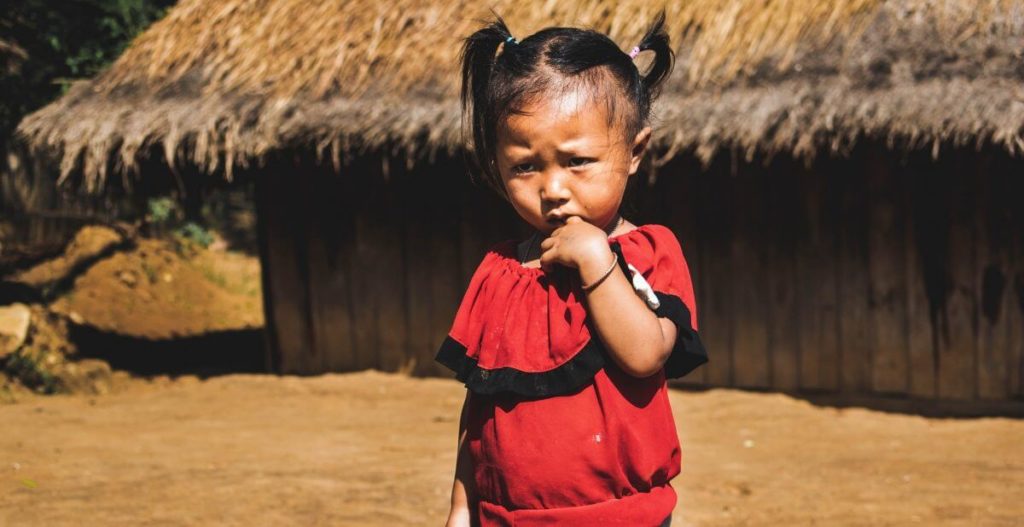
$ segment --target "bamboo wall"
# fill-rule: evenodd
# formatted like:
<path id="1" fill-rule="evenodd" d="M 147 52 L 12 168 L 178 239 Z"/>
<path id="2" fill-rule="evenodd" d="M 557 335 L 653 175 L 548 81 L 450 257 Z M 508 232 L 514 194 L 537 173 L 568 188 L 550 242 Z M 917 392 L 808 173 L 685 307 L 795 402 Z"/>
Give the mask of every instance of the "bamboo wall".
<path id="1" fill-rule="evenodd" d="M 1020 162 L 996 152 L 944 151 L 935 161 L 928 152 L 897 154 L 866 143 L 845 159 L 822 159 L 809 168 L 784 156 L 766 165 L 724 155 L 704 170 L 692 158 L 682 157 L 660 170 L 654 187 L 640 186 L 625 217 L 638 224 L 654 222 L 668 225 L 679 237 L 695 281 L 699 327 L 712 360 L 687 378 L 688 383 L 811 392 L 902 395 L 928 399 L 1006 400 L 1024 397 L 1024 179 Z M 367 156 L 356 159 L 338 175 L 307 160 L 276 160 L 256 178 L 268 327 L 268 360 L 274 370 L 286 373 L 312 373 L 370 368 L 451 377 L 451 373 L 433 361 L 470 277 L 486 248 L 499 240 L 529 235 L 510 207 L 486 190 L 465 183 L 461 159 L 439 159 L 429 168 L 410 171 L 399 161 Z"/>

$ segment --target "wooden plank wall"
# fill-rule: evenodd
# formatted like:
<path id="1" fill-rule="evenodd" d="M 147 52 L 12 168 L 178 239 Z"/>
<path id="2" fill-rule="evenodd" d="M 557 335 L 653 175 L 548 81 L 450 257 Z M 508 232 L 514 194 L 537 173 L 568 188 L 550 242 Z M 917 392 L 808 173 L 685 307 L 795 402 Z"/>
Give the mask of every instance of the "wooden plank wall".
<path id="1" fill-rule="evenodd" d="M 712 360 L 681 384 L 865 395 L 874 394 L 955 400 L 1004 400 L 1024 398 L 1024 260 L 1024 184 L 1018 174 L 1020 162 L 997 152 L 943 151 L 936 161 L 928 151 L 896 155 L 881 145 L 864 143 L 847 158 L 820 159 L 810 166 L 785 156 L 749 161 L 725 152 L 706 167 L 683 155 L 660 169 L 653 185 L 638 179 L 627 215 L 634 223 L 663 223 L 677 233 L 695 281 L 699 326 Z M 403 160 L 367 155 L 351 162 L 339 175 L 330 169 L 297 169 L 283 162 L 258 179 L 261 221 L 273 364 L 284 373 L 311 373 L 369 368 L 450 377 L 451 373 L 432 360 L 484 250 L 496 242 L 530 234 L 508 204 L 483 185 L 465 182 L 462 159 L 440 157 L 429 170 L 407 168 Z"/>

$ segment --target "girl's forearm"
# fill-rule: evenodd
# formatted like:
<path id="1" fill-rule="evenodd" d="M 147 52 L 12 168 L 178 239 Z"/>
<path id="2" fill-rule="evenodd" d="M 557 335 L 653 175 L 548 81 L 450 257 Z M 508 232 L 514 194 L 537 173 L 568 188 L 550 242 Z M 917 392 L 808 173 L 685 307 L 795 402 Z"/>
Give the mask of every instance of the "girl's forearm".
<path id="1" fill-rule="evenodd" d="M 451 526 L 462 525 L 470 525 L 469 521 L 475 499 L 475 493 L 473 487 L 473 479 L 472 462 L 470 457 L 466 440 L 466 434 L 467 414 L 470 395 L 468 390 L 464 401 L 459 424 L 459 435 L 457 451 L 456 468 L 451 497 L 451 509 L 447 525 Z"/>
<path id="2" fill-rule="evenodd" d="M 675 338 L 675 327 L 672 322 L 657 317 L 636 293 L 627 277 L 618 269 L 614 269 L 602 282 L 585 294 L 589 316 L 599 336 L 613 359 L 623 371 L 635 377 L 646 377 L 654 374 L 662 367 L 670 352 Z M 580 277 L 584 284 L 593 284 L 609 268 L 614 257 L 609 249 L 606 256 L 599 255 L 589 259 L 579 267 Z"/>
<path id="3" fill-rule="evenodd" d="M 456 469 L 452 492 L 451 503 L 452 510 L 461 509 L 469 509 L 471 502 L 473 493 L 471 489 L 472 483 L 472 470 L 471 461 L 468 454 L 468 445 L 464 444 L 465 432 L 460 433 L 459 449 L 457 455 Z"/>

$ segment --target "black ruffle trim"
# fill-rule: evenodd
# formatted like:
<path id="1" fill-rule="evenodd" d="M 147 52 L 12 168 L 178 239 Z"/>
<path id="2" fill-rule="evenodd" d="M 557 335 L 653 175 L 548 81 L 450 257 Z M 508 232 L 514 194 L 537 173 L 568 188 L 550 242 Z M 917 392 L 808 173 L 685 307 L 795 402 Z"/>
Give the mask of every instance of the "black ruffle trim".
<path id="1" fill-rule="evenodd" d="M 484 394 L 511 393 L 529 397 L 547 397 L 572 393 L 589 383 L 593 377 L 606 363 L 603 347 L 597 339 L 592 339 L 572 358 L 558 367 L 544 372 L 526 372 L 509 367 L 486 369 L 478 366 L 477 360 L 466 355 L 466 347 L 447 335 L 434 359 L 454 371 L 458 380 L 462 382 L 475 393 Z"/>
<path id="2" fill-rule="evenodd" d="M 692 328 L 690 311 L 682 300 L 677 296 L 661 292 L 654 291 L 661 303 L 655 312 L 658 317 L 667 318 L 675 324 L 677 329 L 677 337 L 671 353 L 664 365 L 666 378 L 681 378 L 708 361 L 707 353 L 697 331 Z"/>

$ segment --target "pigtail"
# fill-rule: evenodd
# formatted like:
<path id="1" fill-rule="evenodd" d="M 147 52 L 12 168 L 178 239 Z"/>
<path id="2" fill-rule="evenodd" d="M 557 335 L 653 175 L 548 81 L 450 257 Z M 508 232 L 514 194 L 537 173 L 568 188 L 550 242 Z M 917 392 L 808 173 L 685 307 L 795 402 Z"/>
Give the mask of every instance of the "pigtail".
<path id="1" fill-rule="evenodd" d="M 499 46 L 510 41 L 512 37 L 503 19 L 495 14 L 496 20 L 465 39 L 460 57 L 462 70 L 461 103 L 463 114 L 463 132 L 465 141 L 467 127 L 471 130 L 472 136 L 470 147 L 475 164 L 492 181 L 500 181 L 487 154 L 492 150 L 487 125 L 491 118 L 491 105 L 489 99 L 489 90 L 494 63 Z"/>
<path id="2" fill-rule="evenodd" d="M 641 77 L 642 84 L 646 91 L 650 102 L 657 98 L 661 85 L 671 73 L 674 63 L 674 53 L 670 45 L 670 38 L 664 27 L 666 13 L 662 10 L 643 37 L 637 47 L 642 51 L 649 50 L 655 52 L 655 57 L 648 72 Z"/>

